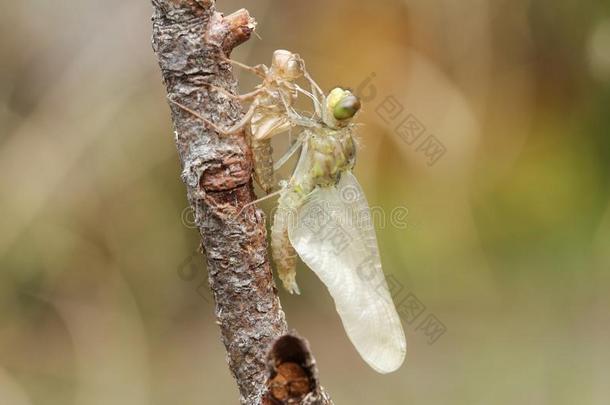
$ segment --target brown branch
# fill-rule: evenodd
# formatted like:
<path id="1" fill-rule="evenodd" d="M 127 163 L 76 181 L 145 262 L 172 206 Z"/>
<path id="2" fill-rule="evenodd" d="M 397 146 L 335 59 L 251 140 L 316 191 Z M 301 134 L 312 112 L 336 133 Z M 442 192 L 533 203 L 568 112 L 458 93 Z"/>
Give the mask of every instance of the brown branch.
<path id="1" fill-rule="evenodd" d="M 215 301 L 215 310 L 230 369 L 238 385 L 242 404 L 258 404 L 279 399 L 267 393 L 267 386 L 277 374 L 278 361 L 268 370 L 267 355 L 273 342 L 288 331 L 273 279 L 267 253 L 265 218 L 263 212 L 251 206 L 238 216 L 240 209 L 254 198 L 251 178 L 252 164 L 251 152 L 244 134 L 221 136 L 192 115 L 171 104 L 175 134 L 175 140 L 183 168 L 182 175 L 202 238 L 202 245 L 207 258 L 209 281 Z M 235 92 L 237 86 L 229 64 L 224 59 L 234 47 L 247 40 L 256 25 L 245 9 L 225 17 L 216 11 L 214 0 L 151 0 L 154 7 L 153 24 L 153 48 L 158 57 L 168 97 L 206 117 L 221 127 L 229 127 L 241 117 L 241 105 L 211 90 L 208 84 Z M 302 343 L 301 365 L 308 379 L 307 389 L 295 391 L 273 403 L 331 404 L 330 400 L 319 386 L 315 366 L 307 345 Z"/>

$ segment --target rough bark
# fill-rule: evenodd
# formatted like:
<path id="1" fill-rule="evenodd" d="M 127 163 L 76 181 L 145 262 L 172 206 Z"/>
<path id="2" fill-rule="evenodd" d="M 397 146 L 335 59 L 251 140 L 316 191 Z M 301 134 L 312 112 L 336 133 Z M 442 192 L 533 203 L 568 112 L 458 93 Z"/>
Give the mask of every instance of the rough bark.
<path id="1" fill-rule="evenodd" d="M 202 247 L 206 256 L 209 279 L 215 302 L 215 312 L 227 354 L 230 369 L 237 383 L 243 404 L 268 403 L 267 386 L 273 377 L 274 368 L 268 369 L 268 354 L 273 342 L 287 332 L 287 326 L 274 283 L 268 258 L 264 213 L 253 206 L 238 215 L 243 206 L 254 199 L 251 177 L 252 159 L 249 145 L 244 133 L 227 136 L 219 135 L 192 115 L 171 104 L 175 141 L 183 167 L 182 176 L 202 239 Z M 221 127 L 229 127 L 239 119 L 242 112 L 240 104 L 211 89 L 209 84 L 236 93 L 237 86 L 229 63 L 224 60 L 233 48 L 249 38 L 255 23 L 246 10 L 240 10 L 226 17 L 216 11 L 214 0 L 153 0 L 153 48 L 158 57 L 168 97 L 196 111 Z M 319 386 L 313 358 L 308 354 L 312 361 L 306 362 L 308 375 L 315 376 L 306 393 L 276 403 L 331 404 Z"/>

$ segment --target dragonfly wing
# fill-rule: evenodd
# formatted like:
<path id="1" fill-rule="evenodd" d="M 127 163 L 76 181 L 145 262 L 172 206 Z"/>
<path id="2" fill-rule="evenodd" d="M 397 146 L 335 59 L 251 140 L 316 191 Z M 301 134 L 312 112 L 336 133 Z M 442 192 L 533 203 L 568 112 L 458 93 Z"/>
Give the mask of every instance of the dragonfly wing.
<path id="1" fill-rule="evenodd" d="M 364 360 L 377 372 L 386 373 L 396 370 L 403 362 L 406 352 L 406 341 L 402 326 L 391 297 L 382 269 L 370 210 L 362 190 L 354 176 L 349 172 L 345 172 L 337 186 L 316 189 L 299 209 L 295 221 L 289 222 L 289 239 L 301 258 L 316 274 L 326 286 L 334 300 L 338 312 L 348 336 Z"/>

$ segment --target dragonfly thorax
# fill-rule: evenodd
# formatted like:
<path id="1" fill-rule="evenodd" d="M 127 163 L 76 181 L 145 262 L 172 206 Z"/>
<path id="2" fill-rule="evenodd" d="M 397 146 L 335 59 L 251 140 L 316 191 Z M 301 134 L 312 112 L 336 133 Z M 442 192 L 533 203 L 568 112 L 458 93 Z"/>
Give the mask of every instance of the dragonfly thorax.
<path id="1" fill-rule="evenodd" d="M 355 155 L 355 148 L 353 139 L 349 128 L 337 130 L 321 127 L 310 139 L 310 144 L 308 149 L 311 154 L 311 169 L 310 174 L 315 185 L 321 187 L 336 185 L 340 177 L 343 172 L 352 168 L 354 163 Z"/>

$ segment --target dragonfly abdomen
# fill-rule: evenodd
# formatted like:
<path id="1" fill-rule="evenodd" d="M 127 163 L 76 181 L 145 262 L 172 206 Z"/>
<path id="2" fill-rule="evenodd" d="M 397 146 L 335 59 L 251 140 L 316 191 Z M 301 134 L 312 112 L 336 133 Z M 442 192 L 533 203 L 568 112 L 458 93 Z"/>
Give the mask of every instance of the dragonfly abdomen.
<path id="1" fill-rule="evenodd" d="M 273 259 L 276 265 L 278 274 L 286 290 L 291 293 L 300 293 L 296 280 L 296 270 L 297 254 L 289 239 L 288 232 L 289 222 L 296 220 L 296 213 L 303 201 L 303 196 L 294 191 L 290 190 L 282 194 L 278 201 L 278 207 L 274 215 L 273 224 L 271 230 L 271 246 Z"/>

